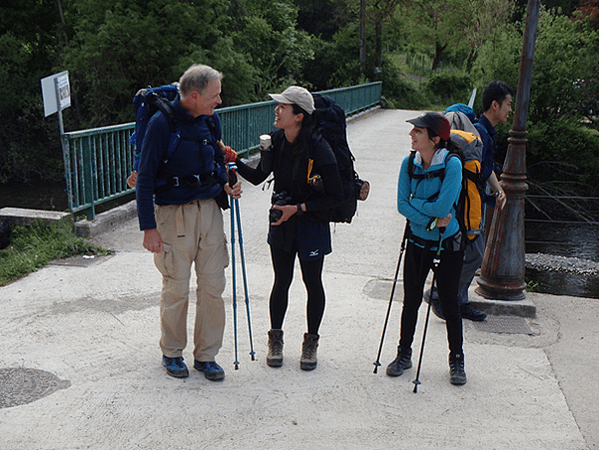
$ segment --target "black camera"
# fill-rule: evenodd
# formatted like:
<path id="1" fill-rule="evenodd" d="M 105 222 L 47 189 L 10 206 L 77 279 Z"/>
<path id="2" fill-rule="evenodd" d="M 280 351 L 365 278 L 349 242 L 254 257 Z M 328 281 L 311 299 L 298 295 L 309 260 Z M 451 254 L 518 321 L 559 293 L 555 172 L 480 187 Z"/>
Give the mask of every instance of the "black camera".
<path id="1" fill-rule="evenodd" d="M 292 199 L 291 198 L 286 191 L 283 191 L 279 193 L 273 193 L 271 200 L 272 205 L 277 205 L 282 206 L 290 203 Z M 269 213 L 270 223 L 276 222 L 280 219 L 282 215 L 282 211 L 271 207 Z"/>

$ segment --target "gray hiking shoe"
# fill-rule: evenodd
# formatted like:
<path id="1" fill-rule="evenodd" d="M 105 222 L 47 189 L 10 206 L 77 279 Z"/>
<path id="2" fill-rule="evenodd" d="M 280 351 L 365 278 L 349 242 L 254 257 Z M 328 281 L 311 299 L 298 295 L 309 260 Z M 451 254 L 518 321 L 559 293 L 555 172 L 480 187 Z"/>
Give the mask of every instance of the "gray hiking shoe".
<path id="1" fill-rule="evenodd" d="M 450 375 L 450 383 L 454 385 L 462 385 L 466 384 L 467 380 L 464 368 L 464 354 L 457 354 L 455 355 L 450 355 L 449 359 Z"/>

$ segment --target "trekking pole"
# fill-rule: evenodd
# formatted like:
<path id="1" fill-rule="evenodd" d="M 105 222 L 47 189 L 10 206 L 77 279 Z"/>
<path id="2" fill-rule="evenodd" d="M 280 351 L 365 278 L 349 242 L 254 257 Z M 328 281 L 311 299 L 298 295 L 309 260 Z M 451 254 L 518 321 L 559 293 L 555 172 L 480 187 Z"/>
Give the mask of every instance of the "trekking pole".
<path id="1" fill-rule="evenodd" d="M 423 356 L 423 353 L 425 341 L 432 304 L 433 289 L 431 287 L 424 328 L 423 333 L 418 364 L 416 378 L 413 382 L 414 386 L 413 392 L 417 393 L 418 384 L 422 384 L 419 380 L 420 373 Z M 446 227 L 440 227 L 439 230 L 440 231 L 439 242 L 437 252 L 433 258 L 433 263 L 434 267 L 433 274 L 432 286 L 434 286 L 436 275 L 436 271 L 441 261 L 441 254 L 443 235 Z"/>
<path id="2" fill-rule="evenodd" d="M 242 270 L 244 289 L 246 309 L 248 324 L 251 361 L 255 360 L 255 354 L 253 344 L 249 301 L 248 286 L 246 272 L 245 260 L 243 246 L 243 242 L 241 222 L 240 213 L 239 203 L 238 199 L 234 199 L 235 206 L 237 215 L 237 220 L 238 240 L 240 252 Z"/>
<path id="3" fill-rule="evenodd" d="M 400 252 L 393 282 L 388 306 L 382 332 L 381 339 L 377 355 L 376 361 L 373 363 L 375 367 L 372 373 L 377 374 L 379 365 L 381 366 L 380 362 L 380 358 L 385 334 L 388 323 L 390 312 L 395 290 L 401 262 L 403 254 L 405 249 L 405 245 L 407 238 L 409 223 L 410 222 L 406 221 L 402 242 L 400 248 Z"/>
<path id="4" fill-rule="evenodd" d="M 234 332 L 235 359 L 234 364 L 235 370 L 238 370 L 239 366 L 238 355 L 237 322 L 237 313 L 236 290 L 236 275 L 235 252 L 235 204 L 232 194 L 231 197 L 230 213 L 231 231 L 231 241 L 232 263 L 232 298 L 233 310 Z M 229 163 L 229 169 L 228 173 L 229 177 L 229 186 L 232 187 L 237 181 L 237 177 L 235 172 L 233 169 L 235 163 Z"/>

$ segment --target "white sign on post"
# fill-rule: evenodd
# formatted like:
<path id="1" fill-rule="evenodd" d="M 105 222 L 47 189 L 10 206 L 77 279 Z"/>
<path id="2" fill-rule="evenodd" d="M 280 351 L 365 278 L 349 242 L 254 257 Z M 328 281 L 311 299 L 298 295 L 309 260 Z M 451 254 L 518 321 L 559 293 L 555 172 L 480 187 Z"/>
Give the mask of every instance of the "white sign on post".
<path id="1" fill-rule="evenodd" d="M 67 145 L 65 144 L 63 120 L 62 119 L 62 110 L 71 105 L 70 94 L 70 88 L 68 74 L 68 70 L 60 73 L 41 79 L 41 83 L 45 117 L 57 112 L 58 116 L 59 129 L 61 140 L 60 138 L 63 154 L 63 158 L 65 169 L 65 173 L 70 173 L 70 165 Z M 66 176 L 69 208 L 72 212 L 72 197 L 71 199 L 72 185 L 71 178 Z"/>
<path id="2" fill-rule="evenodd" d="M 41 79 L 41 83 L 44 106 L 44 113 L 46 117 L 58 111 L 58 102 L 60 102 L 60 111 L 71 105 L 70 88 L 68 74 L 68 70 L 60 73 Z"/>

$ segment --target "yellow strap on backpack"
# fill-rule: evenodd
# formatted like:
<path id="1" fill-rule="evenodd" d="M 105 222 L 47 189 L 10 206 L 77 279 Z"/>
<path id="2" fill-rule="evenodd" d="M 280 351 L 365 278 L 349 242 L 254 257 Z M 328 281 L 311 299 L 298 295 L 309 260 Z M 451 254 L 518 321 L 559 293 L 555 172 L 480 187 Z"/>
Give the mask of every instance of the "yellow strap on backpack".
<path id="1" fill-rule="evenodd" d="M 314 161 L 313 159 L 308 159 L 307 183 L 307 184 L 318 190 L 322 190 L 323 186 L 321 177 L 318 173 L 312 176 L 312 173 Z"/>
<path id="2" fill-rule="evenodd" d="M 315 177 L 311 176 L 311 175 L 313 167 L 314 161 L 313 159 L 308 159 L 308 164 L 307 179 L 307 183 L 310 184 L 318 177 L 319 177 L 319 175 L 313 176 Z"/>

